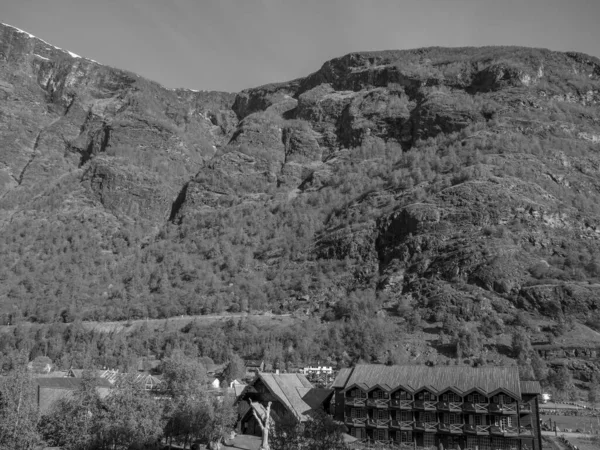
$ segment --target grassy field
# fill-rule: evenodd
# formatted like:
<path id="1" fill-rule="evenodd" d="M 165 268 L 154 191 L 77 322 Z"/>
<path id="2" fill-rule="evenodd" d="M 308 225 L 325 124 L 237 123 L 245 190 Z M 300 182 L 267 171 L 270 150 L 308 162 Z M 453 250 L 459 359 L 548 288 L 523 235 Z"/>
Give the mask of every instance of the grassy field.
<path id="1" fill-rule="evenodd" d="M 571 429 L 574 431 L 580 429 L 587 433 L 592 433 L 600 429 L 600 424 L 597 417 L 570 416 L 554 415 L 540 415 L 540 419 L 547 424 L 550 418 L 553 425 L 555 422 L 560 431 L 564 431 L 567 429 Z"/>
<path id="2" fill-rule="evenodd" d="M 211 315 L 189 316 L 182 316 L 165 319 L 132 320 L 128 321 L 96 322 L 91 321 L 87 322 L 82 322 L 82 326 L 88 330 L 94 330 L 107 333 L 123 331 L 130 332 L 145 324 L 151 330 L 165 330 L 170 331 L 180 329 L 193 321 L 197 321 L 203 324 L 208 324 L 216 322 L 248 320 L 257 326 L 275 326 L 277 325 L 286 326 L 306 320 L 308 316 L 277 315 L 265 313 L 267 314 L 233 314 Z M 0 326 L 0 332 L 13 332 L 15 326 L 6 326 Z M 26 327 L 38 326 L 39 325 L 26 322 L 22 325 Z"/>
<path id="3" fill-rule="evenodd" d="M 580 438 L 569 438 L 569 440 L 572 444 L 576 445 L 579 450 L 598 450 L 598 444 L 594 443 L 591 438 L 586 438 L 582 437 Z"/>
<path id="4" fill-rule="evenodd" d="M 184 316 L 162 319 L 136 320 L 129 321 L 107 322 L 83 322 L 83 326 L 87 329 L 105 332 L 120 331 L 124 330 L 131 331 L 145 323 L 148 328 L 152 330 L 173 330 L 180 329 L 189 323 L 196 321 L 205 324 L 222 321 L 223 322 L 230 320 L 238 321 L 246 319 L 258 326 L 263 325 L 276 325 L 274 324 L 289 325 L 306 319 L 304 317 L 297 317 L 289 315 L 255 314 L 224 314 L 222 315 Z"/>

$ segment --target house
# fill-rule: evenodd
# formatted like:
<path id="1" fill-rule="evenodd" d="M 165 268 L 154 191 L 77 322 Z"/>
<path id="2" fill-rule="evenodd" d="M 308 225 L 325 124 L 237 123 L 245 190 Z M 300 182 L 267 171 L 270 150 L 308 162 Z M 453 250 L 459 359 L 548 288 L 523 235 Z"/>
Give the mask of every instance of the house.
<path id="1" fill-rule="evenodd" d="M 106 369 L 102 370 L 91 370 L 87 372 L 95 378 L 100 378 L 107 379 L 112 385 L 116 382 L 120 375 L 118 370 Z M 71 378 L 76 378 L 81 379 L 86 371 L 83 369 L 75 369 L 71 368 L 65 373 L 64 377 Z"/>
<path id="2" fill-rule="evenodd" d="M 359 439 L 370 442 L 393 443 L 405 448 L 424 447 L 498 450 L 541 450 L 541 435 L 539 425 L 538 396 L 542 393 L 538 381 L 520 381 L 518 367 L 487 367 L 479 368 L 452 366 L 404 366 L 358 365 L 353 368 L 341 369 L 332 386 L 335 392 L 332 406 L 334 418 L 345 423 L 351 435 Z"/>
<path id="3" fill-rule="evenodd" d="M 245 363 L 246 371 L 249 372 L 254 373 L 263 372 L 265 369 L 265 364 L 264 360 L 245 360 L 244 363 Z"/>
<path id="4" fill-rule="evenodd" d="M 245 434 L 261 435 L 261 431 L 252 411 L 261 412 L 271 401 L 271 416 L 274 423 L 291 420 L 303 422 L 307 420 L 315 410 L 322 409 L 326 411 L 333 394 L 333 390 L 316 388 L 301 374 L 258 373 L 254 380 L 244 389 L 238 401 L 241 418 L 239 425 L 239 431 Z"/>
<path id="5" fill-rule="evenodd" d="M 33 361 L 29 362 L 27 366 L 28 370 L 38 374 L 49 374 L 52 370 L 53 366 L 52 361 L 49 357 L 45 356 L 37 356 Z"/>
<path id="6" fill-rule="evenodd" d="M 156 359 L 153 357 L 144 357 L 138 359 L 137 364 L 137 372 L 156 373 L 161 365 L 161 361 Z"/>
<path id="7" fill-rule="evenodd" d="M 209 377 L 218 377 L 223 374 L 224 371 L 226 367 L 226 364 L 208 364 L 206 367 L 206 372 Z"/>
<path id="8" fill-rule="evenodd" d="M 210 383 L 211 388 L 215 389 L 219 389 L 221 384 L 219 379 L 218 378 L 214 378 Z"/>
<path id="9" fill-rule="evenodd" d="M 162 382 L 162 380 L 157 376 L 145 373 L 139 373 L 134 377 L 134 382 L 141 386 L 145 390 L 153 390 L 157 389 Z M 121 376 L 125 376 L 127 374 L 121 374 Z"/>
<path id="10" fill-rule="evenodd" d="M 157 388 L 162 381 L 158 376 L 149 374 L 149 373 L 140 372 L 133 374 L 134 382 L 142 386 L 143 390 L 153 390 Z M 122 373 L 117 370 L 109 369 L 103 370 L 94 370 L 89 372 L 96 378 L 107 381 L 112 387 L 118 380 L 127 376 L 127 373 Z M 65 375 L 66 378 L 78 379 L 82 379 L 85 371 L 81 369 L 71 369 Z"/>
<path id="11" fill-rule="evenodd" d="M 332 374 L 334 369 L 330 366 L 309 366 L 301 369 L 301 373 L 305 374 L 303 375 L 314 374 L 318 375 L 325 374 Z"/>
<path id="12" fill-rule="evenodd" d="M 234 380 L 229 384 L 229 388 L 234 391 L 233 392 L 236 398 L 237 400 L 243 392 L 247 385 L 243 383 L 238 380 Z"/>
<path id="13" fill-rule="evenodd" d="M 61 398 L 69 398 L 73 396 L 76 390 L 80 387 L 83 382 L 82 378 L 64 377 L 53 378 L 45 377 L 40 378 L 36 378 L 35 382 L 37 386 L 37 394 L 36 398 L 38 407 L 40 414 L 44 414 L 49 411 L 54 403 Z M 96 388 L 101 398 L 106 397 L 109 393 L 112 386 L 106 379 L 99 379 Z"/>

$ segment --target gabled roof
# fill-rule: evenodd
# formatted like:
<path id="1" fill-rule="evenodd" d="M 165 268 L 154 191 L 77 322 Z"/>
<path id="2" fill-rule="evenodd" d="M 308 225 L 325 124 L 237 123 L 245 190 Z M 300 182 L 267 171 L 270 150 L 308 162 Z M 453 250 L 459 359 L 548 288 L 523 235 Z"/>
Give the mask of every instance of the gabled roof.
<path id="1" fill-rule="evenodd" d="M 244 391 L 246 387 L 246 385 L 244 384 L 234 384 L 233 387 L 236 398 L 239 398 Z"/>
<path id="2" fill-rule="evenodd" d="M 244 362 L 246 366 L 247 367 L 251 366 L 253 367 L 257 367 L 261 366 L 264 362 L 263 360 L 245 360 Z"/>
<path id="3" fill-rule="evenodd" d="M 342 388 L 347 385 L 347 381 L 352 372 L 352 368 L 342 368 L 339 372 L 334 381 L 332 385 L 332 388 Z"/>
<path id="4" fill-rule="evenodd" d="M 304 375 L 296 373 L 277 374 L 269 373 L 259 373 L 255 381 L 260 379 L 264 383 L 268 390 L 300 421 L 304 421 L 312 410 L 319 408 L 322 404 L 334 391 L 330 389 L 318 389 L 314 388 Z"/>
<path id="5" fill-rule="evenodd" d="M 523 394 L 541 394 L 542 392 L 541 386 L 539 382 L 540 381 L 521 381 L 521 390 Z"/>
<path id="6" fill-rule="evenodd" d="M 474 388 L 489 394 L 500 389 L 520 398 L 521 394 L 519 375 L 517 367 L 477 367 L 479 368 L 456 366 L 412 366 L 358 365 L 353 369 L 342 369 L 332 386 L 345 389 L 354 385 L 369 389 L 377 385 L 381 386 L 385 384 L 395 389 L 399 386 L 413 386 L 413 392 L 427 389 L 439 392 L 452 388 L 456 393 L 463 393 Z"/>

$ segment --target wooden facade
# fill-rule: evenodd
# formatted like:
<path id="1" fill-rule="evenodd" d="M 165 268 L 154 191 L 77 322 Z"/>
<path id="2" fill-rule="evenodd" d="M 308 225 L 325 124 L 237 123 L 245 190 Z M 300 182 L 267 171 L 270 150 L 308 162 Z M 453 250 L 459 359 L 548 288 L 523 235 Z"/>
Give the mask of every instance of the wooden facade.
<path id="1" fill-rule="evenodd" d="M 438 449 L 442 444 L 444 449 L 497 450 L 541 450 L 537 392 L 515 392 L 514 382 L 510 389 L 503 389 L 500 385 L 492 391 L 486 391 L 475 385 L 467 389 L 468 377 L 461 377 L 460 388 L 449 384 L 443 387 L 439 383 L 428 383 L 422 368 L 418 368 L 423 378 L 421 386 L 403 384 L 391 385 L 385 382 L 375 383 L 371 370 L 368 382 L 361 382 L 360 375 L 346 378 L 346 383 L 336 379 L 334 400 L 335 408 L 334 417 L 347 425 L 349 434 L 361 440 L 383 443 L 409 449 Z M 437 373 L 436 378 L 449 382 L 460 375 L 453 367 L 450 376 Z M 539 384 L 528 383 L 528 390 L 539 390 Z"/>

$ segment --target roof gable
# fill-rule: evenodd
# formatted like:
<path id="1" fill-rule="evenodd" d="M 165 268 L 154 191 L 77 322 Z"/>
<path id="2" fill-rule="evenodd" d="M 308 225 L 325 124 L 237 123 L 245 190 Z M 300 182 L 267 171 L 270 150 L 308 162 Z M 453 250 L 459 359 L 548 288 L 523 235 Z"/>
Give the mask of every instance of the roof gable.
<path id="1" fill-rule="evenodd" d="M 306 420 L 308 414 L 314 409 L 319 407 L 333 391 L 330 389 L 315 389 L 303 374 L 283 374 L 259 373 L 254 383 L 261 381 L 273 395 L 279 399 L 283 406 L 287 409 L 300 421 Z"/>
<path id="2" fill-rule="evenodd" d="M 487 395 L 500 389 L 512 396 L 520 399 L 521 393 L 518 367 L 485 367 L 439 366 L 432 367 L 426 366 L 395 366 L 373 365 L 358 365 L 349 372 L 340 373 L 336 379 L 333 386 L 347 389 L 354 386 L 367 390 L 378 385 L 387 385 L 396 390 L 400 387 L 406 390 L 414 392 L 427 389 L 436 394 L 450 388 L 459 395 L 470 392 L 474 389 Z M 412 389 L 406 389 L 407 385 Z"/>

